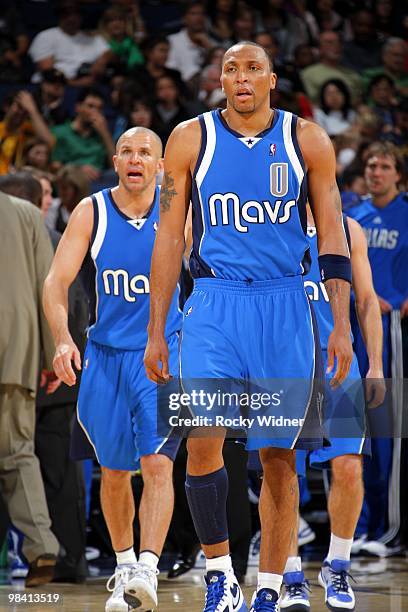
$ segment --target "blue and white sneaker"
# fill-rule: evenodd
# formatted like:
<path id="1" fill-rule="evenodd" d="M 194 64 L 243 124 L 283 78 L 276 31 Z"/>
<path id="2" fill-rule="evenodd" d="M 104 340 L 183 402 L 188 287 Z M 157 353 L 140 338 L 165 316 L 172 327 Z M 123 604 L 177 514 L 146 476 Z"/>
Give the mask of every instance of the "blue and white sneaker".
<path id="1" fill-rule="evenodd" d="M 283 582 L 285 586 L 285 593 L 280 601 L 280 610 L 290 610 L 290 612 L 310 612 L 310 607 L 309 594 L 310 590 L 308 581 L 305 578 L 303 571 L 298 572 L 288 572 L 283 575 Z"/>
<path id="2" fill-rule="evenodd" d="M 318 577 L 319 584 L 325 589 L 325 599 L 326 605 L 331 611 L 355 610 L 355 597 L 352 589 L 349 583 L 349 579 L 350 561 L 333 559 L 330 564 L 327 560 L 324 562 Z"/>
<path id="3" fill-rule="evenodd" d="M 226 572 L 218 571 L 209 571 L 205 577 L 205 581 L 207 588 L 205 603 L 203 612 L 246 612 L 248 611 L 242 591 L 233 571 Z"/>
<path id="4" fill-rule="evenodd" d="M 279 595 L 273 590 L 268 588 L 264 588 L 254 593 L 251 604 L 250 612 L 278 612 L 279 608 Z"/>
<path id="5" fill-rule="evenodd" d="M 259 563 L 260 548 L 261 538 L 261 532 L 257 531 L 253 536 L 251 540 L 248 558 L 248 566 L 252 567 L 253 566 L 258 567 Z"/>
<path id="6" fill-rule="evenodd" d="M 298 539 L 298 546 L 300 547 L 312 542 L 316 539 L 316 535 L 310 526 L 302 516 L 299 516 Z"/>

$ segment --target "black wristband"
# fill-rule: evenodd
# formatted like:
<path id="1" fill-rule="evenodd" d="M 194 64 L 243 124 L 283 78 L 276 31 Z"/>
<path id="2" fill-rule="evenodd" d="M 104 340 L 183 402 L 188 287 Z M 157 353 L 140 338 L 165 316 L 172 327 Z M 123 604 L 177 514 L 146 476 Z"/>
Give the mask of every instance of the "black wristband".
<path id="1" fill-rule="evenodd" d="M 323 282 L 333 278 L 341 279 L 351 283 L 352 274 L 350 258 L 345 256 L 332 254 L 319 255 L 318 260 L 321 277 Z"/>

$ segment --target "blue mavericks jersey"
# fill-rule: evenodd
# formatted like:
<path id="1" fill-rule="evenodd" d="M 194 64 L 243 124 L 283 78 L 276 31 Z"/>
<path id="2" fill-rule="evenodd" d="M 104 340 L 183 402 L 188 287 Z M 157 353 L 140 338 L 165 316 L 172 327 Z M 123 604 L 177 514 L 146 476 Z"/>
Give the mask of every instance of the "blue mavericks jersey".
<path id="1" fill-rule="evenodd" d="M 318 326 L 321 347 L 323 350 L 327 349 L 328 341 L 330 335 L 333 329 L 334 323 L 332 312 L 328 295 L 326 289 L 322 280 L 318 262 L 318 257 L 317 236 L 316 227 L 312 226 L 307 226 L 307 236 L 310 248 L 311 264 L 310 269 L 304 279 L 304 285 L 307 293 L 313 304 Z M 346 229 L 346 234 L 350 248 L 350 243 L 348 229 Z M 347 228 L 347 221 L 343 215 L 345 228 Z"/>
<path id="2" fill-rule="evenodd" d="M 272 126 L 255 137 L 244 137 L 230 128 L 226 123 L 219 109 L 199 116 L 202 134 L 201 147 L 192 182 L 193 226 L 193 246 L 190 261 L 190 269 L 193 277 L 214 277 L 238 281 L 267 280 L 302 274 L 307 265 L 306 210 L 307 179 L 303 160 L 296 136 L 297 117 L 288 112 L 275 109 Z"/>
<path id="3" fill-rule="evenodd" d="M 93 263 L 93 272 L 87 274 L 87 288 L 90 304 L 90 323 L 88 337 L 97 343 L 118 349 L 135 350 L 143 349 L 147 342 L 147 327 L 149 319 L 150 270 L 151 258 L 159 217 L 159 187 L 157 187 L 151 209 L 145 219 L 130 219 L 115 204 L 110 189 L 106 189 L 93 195 L 94 224 L 90 248 L 90 257 Z M 170 308 L 166 328 L 166 338 L 181 328 L 181 312 L 178 307 L 178 291 L 175 292 Z"/>
<path id="4" fill-rule="evenodd" d="M 374 205 L 371 198 L 364 199 L 361 204 L 348 210 L 348 214 L 359 222 L 362 226 L 368 242 L 368 255 L 372 270 L 374 287 L 379 296 L 387 300 L 395 309 L 399 309 L 404 300 L 408 297 L 408 198 L 406 193 L 401 193 L 386 206 L 381 208 Z"/>

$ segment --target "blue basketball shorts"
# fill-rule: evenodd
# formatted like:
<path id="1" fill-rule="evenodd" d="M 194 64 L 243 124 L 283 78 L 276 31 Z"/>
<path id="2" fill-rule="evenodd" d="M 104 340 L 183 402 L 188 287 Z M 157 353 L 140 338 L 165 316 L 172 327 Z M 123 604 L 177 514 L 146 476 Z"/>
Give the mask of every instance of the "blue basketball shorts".
<path id="1" fill-rule="evenodd" d="M 116 349 L 88 341 L 83 362 L 83 369 L 77 405 L 77 419 L 95 453 L 97 459 L 101 466 L 111 469 L 133 471 L 139 469 L 141 456 L 159 453 L 165 455 L 174 461 L 181 439 L 170 430 L 167 436 L 157 434 L 157 385 L 147 378 L 143 364 L 144 350 L 133 351 Z M 170 374 L 178 376 L 178 334 L 173 334 L 168 341 Z M 77 447 L 76 451 L 78 459 L 80 452 Z"/>
<path id="2" fill-rule="evenodd" d="M 326 377 L 326 384 L 324 398 L 323 421 L 326 437 L 330 441 L 330 445 L 312 451 L 309 455 L 309 462 L 311 467 L 320 468 L 327 468 L 331 459 L 351 454 L 357 455 L 370 454 L 371 450 L 370 441 L 366 434 L 365 402 L 363 382 L 360 376 L 356 355 L 354 354 L 349 373 L 346 379 L 340 387 L 333 389 L 329 384 L 335 372 L 335 367 Z M 299 475 L 305 475 L 306 454 L 302 452 L 297 452 L 297 470 Z M 323 349 L 324 365 L 327 369 L 327 351 Z"/>
<path id="3" fill-rule="evenodd" d="M 267 447 L 312 449 L 322 446 L 323 432 L 321 427 L 316 379 L 323 377 L 320 347 L 317 330 L 310 302 L 305 292 L 301 275 L 266 281 L 234 281 L 212 278 L 195 279 L 193 292 L 185 304 L 180 347 L 180 378 L 183 391 L 189 395 L 201 385 L 215 400 L 204 408 L 190 405 L 192 415 L 208 416 L 207 425 L 219 425 L 244 430 L 246 434 L 246 449 L 251 450 Z M 235 400 L 225 403 L 224 397 Z"/>

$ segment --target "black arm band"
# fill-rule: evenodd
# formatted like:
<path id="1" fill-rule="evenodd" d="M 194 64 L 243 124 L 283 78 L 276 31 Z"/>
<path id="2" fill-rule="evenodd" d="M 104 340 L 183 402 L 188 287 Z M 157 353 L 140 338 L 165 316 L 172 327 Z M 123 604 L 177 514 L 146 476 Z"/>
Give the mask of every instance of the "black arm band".
<path id="1" fill-rule="evenodd" d="M 321 278 L 323 282 L 333 278 L 342 279 L 350 283 L 352 278 L 350 258 L 345 256 L 333 254 L 325 254 L 318 257 L 319 268 L 321 274 Z"/>

